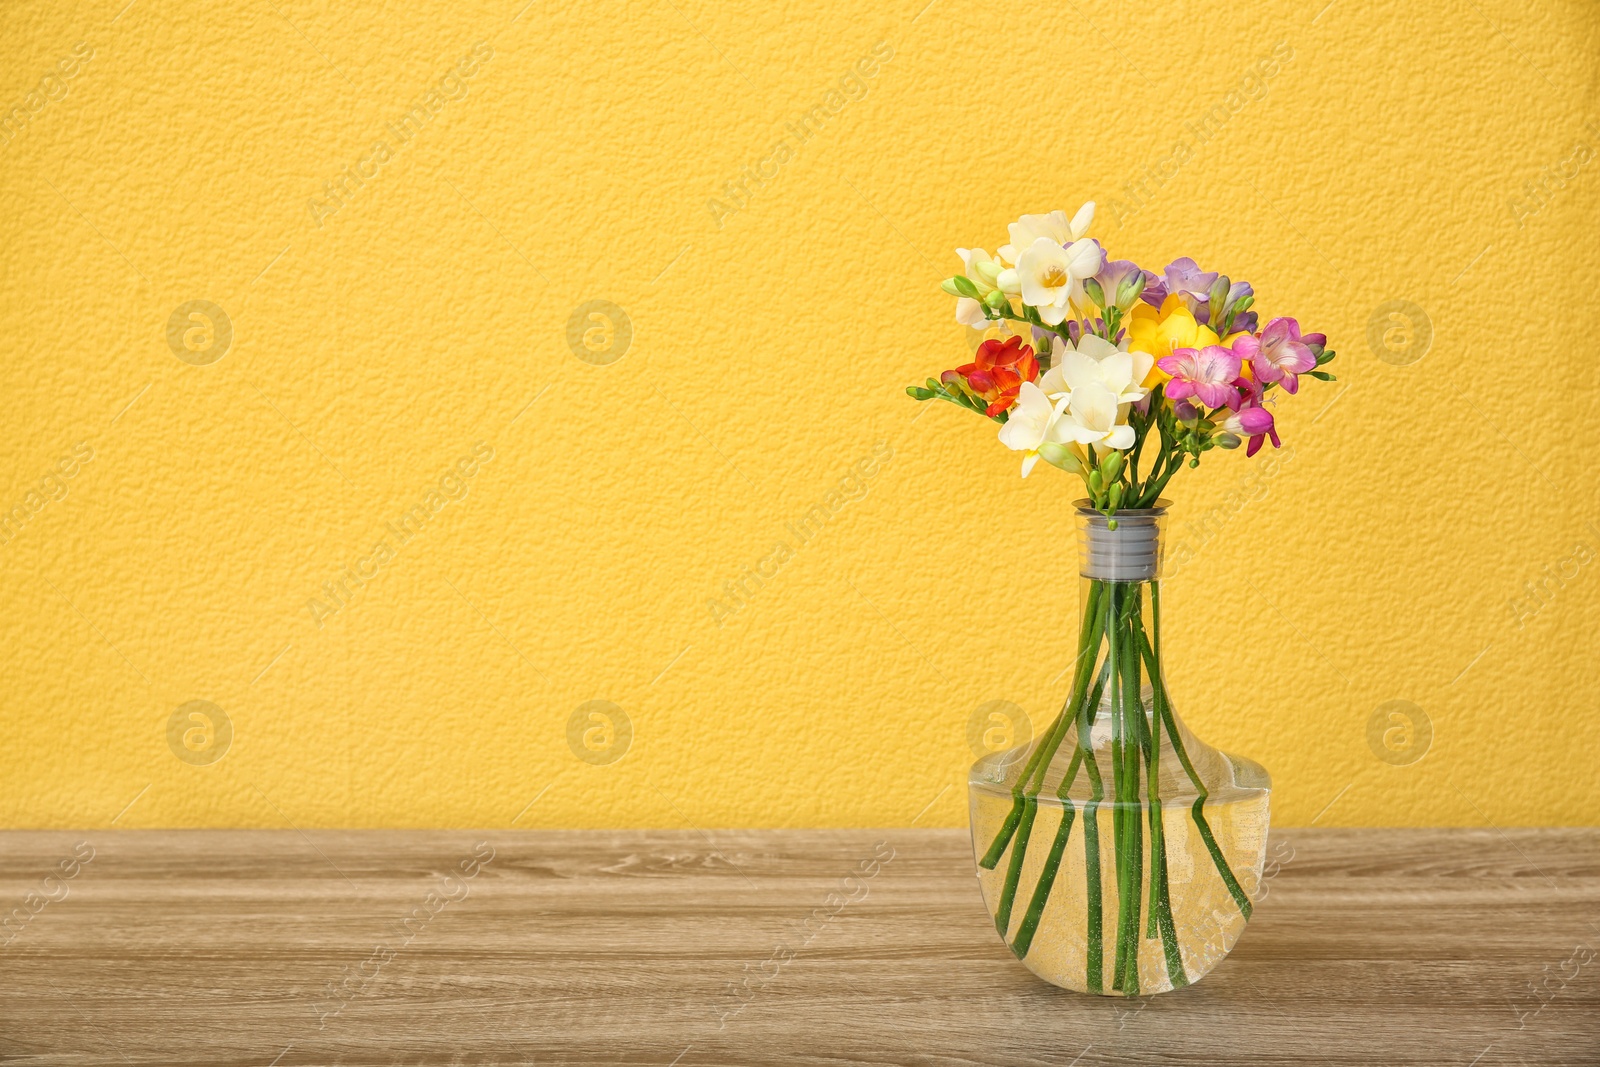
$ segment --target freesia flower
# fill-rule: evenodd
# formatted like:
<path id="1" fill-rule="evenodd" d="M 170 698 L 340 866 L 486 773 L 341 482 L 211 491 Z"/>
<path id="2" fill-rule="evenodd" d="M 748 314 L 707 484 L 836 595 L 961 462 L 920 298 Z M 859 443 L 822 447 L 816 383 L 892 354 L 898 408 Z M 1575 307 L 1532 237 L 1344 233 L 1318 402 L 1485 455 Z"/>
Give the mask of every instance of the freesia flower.
<path id="1" fill-rule="evenodd" d="M 1089 381 L 1072 390 L 1063 418 L 1057 425 L 1065 439 L 1087 446 L 1121 450 L 1132 447 L 1136 440 L 1136 433 L 1132 426 L 1121 420 L 1124 411 L 1113 392 L 1100 382 Z"/>
<path id="2" fill-rule="evenodd" d="M 1223 423 L 1224 429 L 1241 437 L 1248 437 L 1249 441 L 1246 452 L 1247 456 L 1253 456 L 1262 446 L 1263 440 L 1269 435 L 1275 448 L 1281 447 L 1271 412 L 1262 407 L 1250 405 L 1229 416 Z"/>
<path id="3" fill-rule="evenodd" d="M 1149 393 L 1144 384 L 1154 362 L 1154 358 L 1145 352 L 1131 353 L 1097 335 L 1085 334 L 1073 345 L 1064 340 L 1059 342 L 1054 363 L 1040 380 L 1040 386 L 1049 397 L 1069 394 L 1088 382 L 1097 382 L 1107 388 L 1116 398 L 1119 404 L 1135 403 L 1143 399 Z"/>
<path id="4" fill-rule="evenodd" d="M 1200 324 L 1175 293 L 1162 301 L 1158 310 L 1142 303 L 1134 306 L 1127 324 L 1130 350 L 1149 353 L 1155 361 L 1154 379 L 1149 384 L 1167 380 L 1169 375 L 1161 370 L 1161 360 L 1180 348 L 1201 348 L 1222 343 L 1216 333 L 1207 326 Z"/>
<path id="5" fill-rule="evenodd" d="M 983 304 L 979 300 L 966 297 L 958 297 L 956 305 L 956 322 L 974 329 L 985 329 L 991 323 L 985 312 Z"/>
<path id="6" fill-rule="evenodd" d="M 1210 318 L 1209 291 L 1219 276 L 1218 272 L 1202 272 L 1192 258 L 1181 257 L 1168 265 L 1161 276 L 1145 271 L 1146 286 L 1142 297 L 1150 306 L 1160 307 L 1168 297 L 1177 296 L 1200 324 L 1207 324 Z"/>
<path id="7" fill-rule="evenodd" d="M 1005 266 L 996 259 L 991 258 L 983 248 L 966 249 L 958 247 L 956 251 L 964 265 L 964 272 L 976 287 L 981 296 L 986 296 L 997 288 L 996 281 Z"/>
<path id="8" fill-rule="evenodd" d="M 1062 416 L 1068 402 L 1064 399 L 1053 404 L 1033 382 L 1022 382 L 1015 407 L 999 432 L 999 441 L 1010 449 L 1024 452 L 1021 468 L 1021 475 L 1026 478 L 1038 461 L 1040 446 L 1047 443 L 1066 443 Z"/>
<path id="9" fill-rule="evenodd" d="M 1193 396 L 1211 408 L 1229 407 L 1236 410 L 1240 402 L 1240 393 L 1233 383 L 1241 374 L 1241 357 L 1227 348 L 1214 344 L 1199 348 L 1179 348 L 1171 355 L 1157 361 L 1157 365 L 1172 377 L 1164 393 L 1172 401 Z"/>
<path id="10" fill-rule="evenodd" d="M 980 297 L 957 297 L 956 322 L 977 329 L 985 329 L 990 322 L 980 298 L 987 297 L 998 288 L 996 282 L 999 276 L 1006 268 L 999 260 L 990 257 L 985 249 L 979 248 L 970 249 L 958 248 L 956 252 L 963 262 L 965 276 L 973 283 Z"/>
<path id="11" fill-rule="evenodd" d="M 1022 337 L 1013 336 L 1004 340 L 990 339 L 981 343 L 975 354 L 974 362 L 944 373 L 940 379 L 948 385 L 956 385 L 958 380 L 963 380 L 970 391 L 989 403 L 985 413 L 992 418 L 1009 409 L 1017 399 L 1021 385 L 1037 380 L 1039 369 L 1032 348 L 1022 342 Z"/>
<path id="12" fill-rule="evenodd" d="M 1019 336 L 1014 335 L 1005 339 L 990 339 L 981 343 L 975 353 L 975 363 L 980 369 L 989 370 L 1000 368 L 1017 368 L 1030 381 L 1037 375 L 1037 365 L 1033 349 Z"/>
<path id="13" fill-rule="evenodd" d="M 1134 262 L 1127 260 L 1115 261 L 1106 261 L 1095 277 L 1095 282 L 1099 285 L 1107 308 L 1116 307 L 1125 313 L 1135 304 L 1140 294 L 1134 291 L 1135 279 L 1143 279 L 1143 272 Z"/>
<path id="14" fill-rule="evenodd" d="M 1049 354 L 1053 366 L 1068 352 L 1078 350 L 1099 359 L 1114 352 L 1127 350 L 1127 340 L 1125 336 L 1114 344 L 1095 334 L 1084 329 L 1078 320 L 1069 320 L 1066 325 L 1068 338 L 1050 331 L 1034 327 L 1034 336 L 1040 339 L 1040 352 Z"/>
<path id="15" fill-rule="evenodd" d="M 1242 338 L 1235 342 L 1233 349 L 1250 360 L 1256 378 L 1265 383 L 1280 382 L 1285 390 L 1291 394 L 1296 393 L 1298 388 L 1297 375 L 1316 368 L 1316 358 L 1300 335 L 1296 319 L 1279 317 L 1270 321 L 1258 340 L 1254 337 Z"/>
<path id="16" fill-rule="evenodd" d="M 1000 256 L 1012 264 L 1018 263 L 1021 254 L 1039 238 L 1046 238 L 1061 246 L 1071 245 L 1085 235 L 1093 219 L 1096 204 L 1089 200 L 1069 221 L 1061 209 L 1041 215 L 1022 215 L 1019 221 L 1008 226 L 1011 243 L 998 249 Z"/>
<path id="17" fill-rule="evenodd" d="M 1050 325 L 1057 325 L 1065 319 L 1071 302 L 1082 298 L 1082 281 L 1098 272 L 1103 260 L 1103 253 L 1095 242 L 1084 238 L 1064 248 L 1048 237 L 1040 236 L 1022 252 L 1014 272 L 1023 302 L 1037 309 L 1041 320 Z"/>
<path id="18" fill-rule="evenodd" d="M 1258 323 L 1257 313 L 1252 309 L 1237 314 L 1228 328 L 1234 332 L 1254 333 Z M 1249 282 L 1232 282 L 1224 303 L 1224 307 L 1230 307 L 1238 301 L 1247 296 L 1253 296 L 1253 288 Z"/>

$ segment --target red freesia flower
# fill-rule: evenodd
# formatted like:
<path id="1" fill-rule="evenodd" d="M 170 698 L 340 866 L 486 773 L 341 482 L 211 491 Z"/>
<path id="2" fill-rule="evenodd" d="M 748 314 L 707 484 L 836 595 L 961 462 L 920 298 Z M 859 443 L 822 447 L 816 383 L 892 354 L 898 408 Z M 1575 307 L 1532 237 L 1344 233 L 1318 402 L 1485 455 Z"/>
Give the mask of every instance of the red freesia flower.
<path id="1" fill-rule="evenodd" d="M 964 379 L 969 390 L 989 402 L 985 413 L 992 418 L 1007 410 L 1015 403 L 1022 381 L 1034 382 L 1038 378 L 1039 368 L 1032 348 L 1022 342 L 1021 336 L 1013 336 L 1003 341 L 993 339 L 982 342 L 976 352 L 974 362 L 944 373 L 940 380 L 952 385 L 956 377 Z"/>

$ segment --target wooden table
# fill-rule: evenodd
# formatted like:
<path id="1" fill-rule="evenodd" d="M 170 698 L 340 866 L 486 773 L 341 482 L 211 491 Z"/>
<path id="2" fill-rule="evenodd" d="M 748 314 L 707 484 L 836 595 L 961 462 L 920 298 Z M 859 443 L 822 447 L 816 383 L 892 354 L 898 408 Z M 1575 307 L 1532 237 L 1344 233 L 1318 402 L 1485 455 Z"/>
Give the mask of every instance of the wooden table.
<path id="1" fill-rule="evenodd" d="M 0 934 L 0 1063 L 11 1065 L 189 1065 L 251 1067 L 323 1065 L 704 1064 L 1319 1064 L 1600 1064 L 1600 830 L 1292 830 L 1273 835 L 1279 869 L 1235 953 L 1195 988 L 1127 1002 L 1072 994 L 1042 984 L 1007 955 L 982 910 L 964 831 L 891 831 L 503 832 L 86 831 L 0 833 L 0 902 L 14 911 Z"/>

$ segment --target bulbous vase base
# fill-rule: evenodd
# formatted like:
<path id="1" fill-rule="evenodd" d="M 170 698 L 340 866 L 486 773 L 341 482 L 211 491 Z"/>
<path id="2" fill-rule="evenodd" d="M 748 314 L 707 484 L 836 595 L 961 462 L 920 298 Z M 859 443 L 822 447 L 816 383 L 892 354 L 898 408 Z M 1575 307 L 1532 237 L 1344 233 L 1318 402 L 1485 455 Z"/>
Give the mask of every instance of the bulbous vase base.
<path id="1" fill-rule="evenodd" d="M 1120 807 L 1108 799 L 1095 806 L 1087 795 L 1062 799 L 1050 787 L 1040 792 L 1024 859 L 1014 880 L 1014 901 L 1002 935 L 1015 954 L 1022 925 L 1048 865 L 1055 864 L 1053 879 L 1020 962 L 1050 984 L 1080 992 L 1117 996 L 1152 995 L 1200 980 L 1232 950 L 1248 919 L 1219 871 L 1211 845 L 1217 849 L 1249 902 L 1258 894 L 1265 862 L 1271 779 L 1257 763 L 1211 749 L 1206 763 L 1224 772 L 1203 803 L 1201 814 L 1211 842 L 1193 817 L 1197 791 L 1177 781 L 1153 809 L 1148 800 Z M 969 781 L 970 816 L 975 854 L 980 861 L 1016 804 L 1007 773 L 1027 757 L 1029 745 L 983 757 L 973 765 Z M 1116 978 L 1118 919 L 1123 903 L 1119 893 L 1116 821 L 1123 812 L 1145 824 L 1139 865 L 1147 876 L 1136 881 L 1140 898 L 1130 906 L 1138 909 L 1137 985 L 1125 990 Z M 1149 872 L 1163 859 L 1173 935 L 1182 975 L 1169 965 L 1166 942 L 1152 909 Z M 1011 866 L 1003 862 L 977 872 L 990 918 L 998 916 Z M 1091 921 L 1091 854 L 1099 860 L 1098 923 Z M 1098 983 L 1090 971 L 1089 936 L 1099 927 Z M 1162 857 L 1154 854 L 1149 822 L 1154 810 L 1161 824 Z M 1181 767 L 1168 741 L 1168 766 Z M 1062 829 L 1070 807 L 1070 825 Z"/>

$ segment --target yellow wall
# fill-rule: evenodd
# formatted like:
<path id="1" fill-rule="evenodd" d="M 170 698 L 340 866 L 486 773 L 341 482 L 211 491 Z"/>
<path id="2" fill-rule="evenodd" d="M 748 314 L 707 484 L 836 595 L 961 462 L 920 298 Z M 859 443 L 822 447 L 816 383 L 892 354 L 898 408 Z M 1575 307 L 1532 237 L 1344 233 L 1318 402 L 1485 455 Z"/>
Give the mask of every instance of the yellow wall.
<path id="1" fill-rule="evenodd" d="M 991 700 L 1044 716 L 1059 698 L 1077 597 L 1067 477 L 1046 467 L 1024 482 L 988 424 L 951 406 L 917 406 L 901 389 L 961 360 L 964 338 L 938 285 L 960 245 L 995 246 L 1016 214 L 1101 201 L 1095 237 L 1153 267 L 1185 253 L 1255 284 L 1261 306 L 1330 333 L 1341 382 L 1305 388 L 1279 414 L 1287 446 L 1274 462 L 1218 453 L 1174 483 L 1174 537 L 1190 558 L 1168 583 L 1171 684 L 1193 729 L 1273 771 L 1281 824 L 1595 823 L 1600 571 L 1595 465 L 1600 9 L 1579 0 L 1297 4 L 1012 4 L 508 3 L 370 5 L 99 0 L 1 8 L 0 171 L 1 505 L 27 520 L 0 547 L 0 825 L 636 826 L 963 825 L 969 722 Z M 622 708 L 610 764 L 577 759 L 568 722 L 591 700 Z M 708 602 L 789 539 L 795 550 L 741 609 L 717 619 Z M 785 526 L 844 486 L 828 522 L 802 545 Z M 1388 701 L 1418 707 L 1432 734 L 1389 732 Z M 385 526 L 419 503 L 430 521 L 405 543 Z M 231 338 L 187 317 L 191 300 L 222 308 Z M 369 574 L 341 607 L 323 591 L 348 568 Z M 607 740 L 584 709 L 572 737 L 585 753 Z M 208 749 L 188 702 L 222 709 Z M 827 121 L 803 139 L 788 126 L 820 104 Z M 769 176 L 729 196 L 748 166 Z"/>

